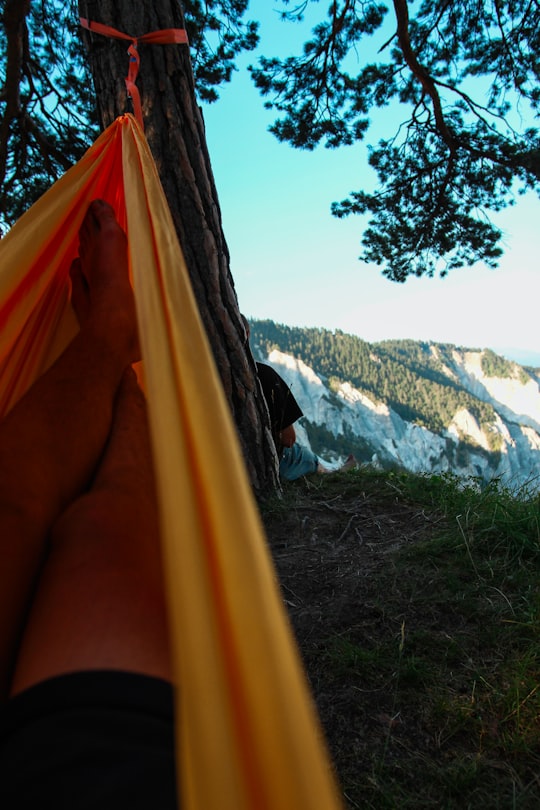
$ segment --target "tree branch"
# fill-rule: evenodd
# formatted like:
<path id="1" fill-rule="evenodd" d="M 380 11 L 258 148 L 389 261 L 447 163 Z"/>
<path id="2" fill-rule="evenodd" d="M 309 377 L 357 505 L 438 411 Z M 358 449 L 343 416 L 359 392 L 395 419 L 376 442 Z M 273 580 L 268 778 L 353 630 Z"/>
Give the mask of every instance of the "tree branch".
<path id="1" fill-rule="evenodd" d="M 71 160 L 65 157 L 63 153 L 55 147 L 53 143 L 45 136 L 28 113 L 23 113 L 22 120 L 25 130 L 33 136 L 39 148 L 42 155 L 49 165 L 49 173 L 53 173 L 52 165 L 50 163 L 51 158 L 57 161 L 64 171 L 68 171 L 72 166 Z"/>
<path id="2" fill-rule="evenodd" d="M 441 100 L 434 81 L 430 74 L 420 63 L 410 43 L 409 28 L 409 17 L 407 0 L 393 0 L 397 24 L 397 37 L 406 63 L 413 74 L 421 84 L 424 92 L 430 97 L 433 107 L 437 128 L 452 154 L 456 151 L 456 144 L 454 136 L 447 126 L 442 109 Z"/>
<path id="3" fill-rule="evenodd" d="M 451 185 L 454 173 L 457 149 L 457 144 L 454 136 L 449 129 L 443 114 L 441 100 L 435 82 L 429 73 L 420 63 L 410 43 L 409 28 L 409 17 L 407 0 L 393 0 L 397 23 L 397 36 L 406 63 L 413 74 L 421 83 L 424 93 L 428 95 L 432 102 L 436 126 L 449 150 L 448 160 L 445 175 L 439 188 L 436 201 L 429 219 L 430 221 L 436 217 L 443 203 L 447 188 Z"/>

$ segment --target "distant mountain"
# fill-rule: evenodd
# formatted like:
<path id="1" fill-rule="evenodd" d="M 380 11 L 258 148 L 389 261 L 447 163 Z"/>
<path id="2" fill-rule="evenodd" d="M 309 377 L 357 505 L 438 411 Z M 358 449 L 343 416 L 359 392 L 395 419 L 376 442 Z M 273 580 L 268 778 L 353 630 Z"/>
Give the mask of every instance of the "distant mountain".
<path id="1" fill-rule="evenodd" d="M 289 384 L 304 413 L 302 439 L 324 458 L 334 461 L 352 451 L 359 460 L 386 468 L 397 468 L 430 473 L 450 471 L 465 477 L 473 476 L 485 481 L 499 476 L 508 484 L 520 485 L 538 478 L 540 471 L 540 378 L 537 370 L 523 367 L 491 351 L 409 340 L 368 343 L 352 335 L 320 329 L 287 327 L 267 320 L 251 322 L 251 345 L 256 358 L 273 366 Z"/>

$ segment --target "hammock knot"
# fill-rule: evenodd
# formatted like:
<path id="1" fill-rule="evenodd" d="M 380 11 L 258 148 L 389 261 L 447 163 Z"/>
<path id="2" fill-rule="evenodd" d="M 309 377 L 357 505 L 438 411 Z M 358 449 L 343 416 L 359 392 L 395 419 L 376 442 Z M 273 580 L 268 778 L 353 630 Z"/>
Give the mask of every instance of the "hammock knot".
<path id="1" fill-rule="evenodd" d="M 90 32 L 117 39 L 129 40 L 131 43 L 127 51 L 130 57 L 128 75 L 125 80 L 127 95 L 132 101 L 134 115 L 143 130 L 144 128 L 141 101 L 139 91 L 135 84 L 140 64 L 140 58 L 138 47 L 140 42 L 145 42 L 149 44 L 189 44 L 187 34 L 184 29 L 164 29 L 144 34 L 138 37 L 134 37 L 109 26 L 80 17 L 80 25 Z"/>

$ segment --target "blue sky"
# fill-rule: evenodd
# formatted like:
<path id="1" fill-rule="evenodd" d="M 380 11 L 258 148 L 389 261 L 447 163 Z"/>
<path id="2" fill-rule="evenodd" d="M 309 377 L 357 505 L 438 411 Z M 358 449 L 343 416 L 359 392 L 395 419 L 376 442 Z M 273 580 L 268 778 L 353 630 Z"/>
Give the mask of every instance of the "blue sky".
<path id="1" fill-rule="evenodd" d="M 519 199 L 515 206 L 497 215 L 496 222 L 504 232 L 505 254 L 497 271 L 481 265 L 452 272 L 446 279 L 410 279 L 404 284 L 391 283 L 381 275 L 380 268 L 359 261 L 361 234 L 366 222 L 357 216 L 339 220 L 331 216 L 329 204 L 376 180 L 367 164 L 365 144 L 333 150 L 322 147 L 308 153 L 280 143 L 266 130 L 273 119 L 250 80 L 245 66 L 255 61 L 254 53 L 242 58 L 232 83 L 223 89 L 218 103 L 204 107 L 208 143 L 222 212 L 224 230 L 231 255 L 231 267 L 242 312 L 251 317 L 271 319 L 294 326 L 316 326 L 343 330 L 369 341 L 402 338 L 447 342 L 469 347 L 488 347 L 524 362 L 540 364 L 538 305 L 540 288 L 539 263 L 537 253 L 540 222 L 540 202 L 534 194 Z M 296 43 L 303 41 L 307 27 L 280 24 L 270 2 L 265 5 L 260 52 L 270 55 L 292 53 Z M 387 110 L 375 119 L 374 140 L 394 132 L 400 113 Z M 258 18 L 260 2 L 252 3 L 252 17 Z"/>

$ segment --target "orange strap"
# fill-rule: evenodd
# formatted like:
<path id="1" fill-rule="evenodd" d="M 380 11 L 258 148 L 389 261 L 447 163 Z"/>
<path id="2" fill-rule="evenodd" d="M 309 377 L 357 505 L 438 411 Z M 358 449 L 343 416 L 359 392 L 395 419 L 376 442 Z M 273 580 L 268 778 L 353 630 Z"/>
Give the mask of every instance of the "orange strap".
<path id="1" fill-rule="evenodd" d="M 144 34 L 138 37 L 134 37 L 103 24 L 80 17 L 81 26 L 93 33 L 113 38 L 128 40 L 131 44 L 128 49 L 130 60 L 128 74 L 125 80 L 128 96 L 132 99 L 134 115 L 142 128 L 144 128 L 140 95 L 136 83 L 140 62 L 138 43 L 157 44 L 189 44 L 186 29 L 164 29 Z"/>

